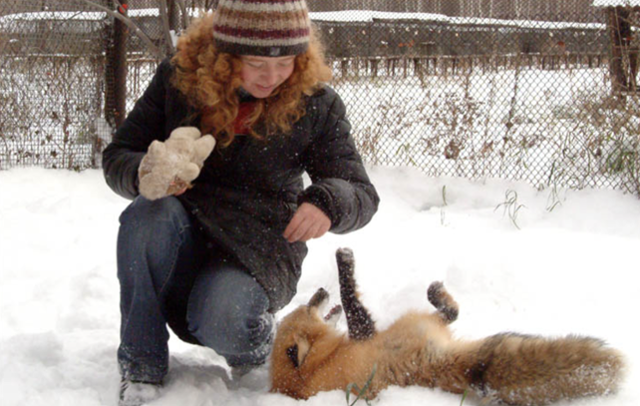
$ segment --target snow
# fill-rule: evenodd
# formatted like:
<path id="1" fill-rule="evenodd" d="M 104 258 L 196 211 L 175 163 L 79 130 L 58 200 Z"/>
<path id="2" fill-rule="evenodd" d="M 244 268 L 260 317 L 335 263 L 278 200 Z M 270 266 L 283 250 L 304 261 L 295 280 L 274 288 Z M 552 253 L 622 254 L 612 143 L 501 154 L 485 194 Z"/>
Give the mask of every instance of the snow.
<path id="1" fill-rule="evenodd" d="M 464 25 L 482 25 L 537 29 L 602 29 L 603 24 L 591 23 L 561 22 L 553 21 L 516 20 L 469 17 L 452 17 L 441 14 L 429 13 L 387 12 L 368 10 L 342 10 L 344 11 L 310 12 L 309 16 L 313 21 L 370 23 L 379 20 L 387 20 L 400 21 L 404 20 L 434 22 L 445 24 Z M 41 21 L 65 21 L 100 22 L 106 18 L 106 12 L 78 12 L 44 11 L 12 14 L 0 17 L 0 27 L 4 25 L 10 26 L 10 22 Z M 640 4 L 640 0 L 594 0 L 593 7 L 602 7 L 622 5 L 636 6 Z M 156 7 L 155 9 L 130 9 L 127 14 L 130 18 L 156 17 L 160 14 Z M 188 9 L 189 16 L 195 17 L 199 16 L 203 10 Z"/>
<path id="2" fill-rule="evenodd" d="M 619 6 L 628 7 L 640 7 L 640 0 L 593 0 L 593 7 L 615 7 Z"/>
<path id="3" fill-rule="evenodd" d="M 311 243 L 297 297 L 277 317 L 305 302 L 320 285 L 329 290 L 335 303 L 339 300 L 334 253 L 338 247 L 353 247 L 357 259 L 356 272 L 363 300 L 382 328 L 408 309 L 428 307 L 425 291 L 431 281 L 442 280 L 462 308 L 459 319 L 452 326 L 458 337 L 477 338 L 505 330 L 554 336 L 573 333 L 601 337 L 627 355 L 629 374 L 618 395 L 572 402 L 577 406 L 635 406 L 640 398 L 638 367 L 640 360 L 633 314 L 640 308 L 640 289 L 637 251 L 640 241 L 640 201 L 636 197 L 609 190 L 535 190 L 525 183 L 491 180 L 474 183 L 460 178 L 431 178 L 411 168 L 372 167 L 369 172 L 382 197 L 380 211 L 368 227 L 344 236 L 330 234 Z M 0 402 L 3 406 L 58 405 L 115 405 L 119 380 L 116 363 L 119 321 L 115 253 L 118 216 L 128 203 L 108 189 L 98 169 L 79 173 L 31 168 L 18 168 L 0 172 Z M 238 383 L 230 382 L 225 362 L 211 350 L 183 343 L 171 337 L 171 371 L 161 399 L 151 405 L 257 405 L 270 406 L 346 404 L 343 391 L 320 394 L 304 403 L 269 393 L 266 368 L 251 373 Z M 459 405 L 462 397 L 431 389 L 394 387 L 383 391 L 373 405 Z M 514 205 L 504 205 L 508 197 L 515 198 Z M 346 330 L 343 318 L 338 326 Z"/>
<path id="4" fill-rule="evenodd" d="M 85 21 L 83 20 L 98 21 L 104 20 L 107 16 L 107 13 L 99 11 L 42 11 L 40 12 L 30 12 L 10 14 L 0 17 L 0 22 L 17 21 L 37 21 L 41 20 L 48 21 L 53 20 L 57 21 L 78 20 Z M 156 7 L 151 9 L 132 9 L 127 11 L 127 16 L 135 18 L 144 17 L 159 17 L 159 11 Z"/>
<path id="5" fill-rule="evenodd" d="M 444 24 L 461 25 L 478 25 L 511 27 L 516 28 L 561 30 L 566 29 L 602 29 L 605 25 L 596 23 L 585 23 L 527 20 L 516 20 L 472 17 L 454 17 L 441 14 L 427 13 L 391 12 L 386 12 L 366 10 L 345 10 L 343 11 L 315 12 L 309 13 L 310 18 L 314 21 L 371 23 L 378 20 L 386 20 L 399 21 L 406 20 L 431 22 Z"/>

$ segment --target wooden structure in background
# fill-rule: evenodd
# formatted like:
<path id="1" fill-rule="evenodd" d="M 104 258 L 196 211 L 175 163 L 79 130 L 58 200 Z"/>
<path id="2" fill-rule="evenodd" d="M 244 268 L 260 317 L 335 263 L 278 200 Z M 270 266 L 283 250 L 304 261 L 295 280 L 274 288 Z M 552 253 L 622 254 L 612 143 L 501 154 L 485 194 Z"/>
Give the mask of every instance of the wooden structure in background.
<path id="1" fill-rule="evenodd" d="M 635 1 L 615 0 L 600 1 L 596 0 L 594 6 L 603 8 L 606 18 L 610 44 L 610 69 L 613 93 L 636 93 L 638 89 L 637 77 L 639 68 L 640 40 L 636 27 L 640 21 L 640 2 Z"/>

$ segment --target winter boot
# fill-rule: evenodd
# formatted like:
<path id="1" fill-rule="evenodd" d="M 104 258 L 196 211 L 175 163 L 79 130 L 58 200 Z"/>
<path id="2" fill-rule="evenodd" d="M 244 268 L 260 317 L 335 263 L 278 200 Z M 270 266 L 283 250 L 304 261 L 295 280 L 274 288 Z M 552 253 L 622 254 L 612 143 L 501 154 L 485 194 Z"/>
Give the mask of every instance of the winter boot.
<path id="1" fill-rule="evenodd" d="M 123 378 L 121 382 L 118 406 L 141 406 L 159 398 L 162 385 L 158 383 L 149 383 L 129 380 Z"/>

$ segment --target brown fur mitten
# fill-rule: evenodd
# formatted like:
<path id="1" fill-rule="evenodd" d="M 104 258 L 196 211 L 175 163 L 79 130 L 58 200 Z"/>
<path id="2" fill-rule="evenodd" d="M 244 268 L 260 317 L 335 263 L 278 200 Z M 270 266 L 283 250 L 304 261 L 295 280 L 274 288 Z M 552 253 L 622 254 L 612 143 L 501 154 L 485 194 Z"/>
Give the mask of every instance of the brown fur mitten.
<path id="1" fill-rule="evenodd" d="M 150 146 L 140 165 L 138 172 L 139 176 L 139 192 L 148 199 L 153 200 L 171 195 L 191 186 L 191 182 L 198 177 L 204 162 L 215 146 L 216 140 L 210 135 L 201 136 L 200 131 L 194 127 L 179 127 L 173 131 L 165 142 L 153 141 Z"/>

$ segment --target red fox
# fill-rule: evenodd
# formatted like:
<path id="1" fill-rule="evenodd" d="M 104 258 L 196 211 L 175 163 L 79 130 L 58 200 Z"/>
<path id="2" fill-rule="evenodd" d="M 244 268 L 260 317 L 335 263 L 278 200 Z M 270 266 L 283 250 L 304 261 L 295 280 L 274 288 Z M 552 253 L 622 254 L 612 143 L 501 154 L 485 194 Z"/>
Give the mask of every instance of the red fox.
<path id="1" fill-rule="evenodd" d="M 354 277 L 354 258 L 351 249 L 339 249 L 336 254 L 338 266 L 342 307 L 336 306 L 324 318 L 320 308 L 328 302 L 329 294 L 320 288 L 307 304 L 299 307 L 281 321 L 276 334 L 271 361 L 271 391 L 304 400 L 320 392 L 346 388 L 354 382 L 361 388 L 371 379 L 366 398 L 371 399 L 389 385 L 407 386 L 414 385 L 436 388 L 459 394 L 466 393 L 477 395 L 484 405 L 493 402 L 513 405 L 544 405 L 561 400 L 614 393 L 622 377 L 624 366 L 623 356 L 616 350 L 608 347 L 600 340 L 589 337 L 570 336 L 554 339 L 528 335 L 504 333 L 473 341 L 464 341 L 453 338 L 448 325 L 458 317 L 458 306 L 440 282 L 431 283 L 427 292 L 428 301 L 436 308 L 435 312 L 413 312 L 406 314 L 384 331 L 377 331 L 369 313 L 359 300 Z M 334 325 L 343 309 L 347 319 L 348 336 L 338 331 Z"/>

